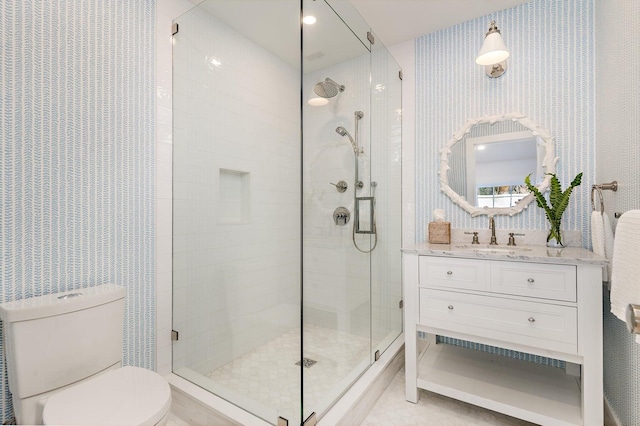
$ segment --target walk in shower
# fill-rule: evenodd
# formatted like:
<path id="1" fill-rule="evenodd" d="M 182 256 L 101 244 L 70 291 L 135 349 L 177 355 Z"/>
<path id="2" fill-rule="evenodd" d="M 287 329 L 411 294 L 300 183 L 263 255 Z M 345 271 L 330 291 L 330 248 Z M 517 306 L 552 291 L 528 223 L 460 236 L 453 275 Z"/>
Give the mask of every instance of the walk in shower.
<path id="1" fill-rule="evenodd" d="M 178 336 L 173 345 L 173 372 L 272 424 L 287 418 L 289 425 L 300 424 L 313 413 L 320 419 L 401 332 L 401 76 L 399 66 L 349 2 L 337 0 L 206 0 L 174 21 L 173 58 L 173 327 Z M 301 16 L 315 16 L 315 24 L 301 24 Z"/>

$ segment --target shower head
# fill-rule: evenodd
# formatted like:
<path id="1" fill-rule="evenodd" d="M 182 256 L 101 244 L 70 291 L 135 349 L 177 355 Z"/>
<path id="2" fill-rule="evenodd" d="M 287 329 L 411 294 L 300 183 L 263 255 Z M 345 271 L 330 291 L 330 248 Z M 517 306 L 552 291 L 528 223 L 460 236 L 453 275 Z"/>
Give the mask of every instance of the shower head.
<path id="1" fill-rule="evenodd" d="M 323 98 L 331 98 L 336 96 L 339 92 L 343 92 L 345 88 L 345 85 L 340 85 L 331 79 L 327 78 L 323 81 L 315 84 L 314 88 L 314 92 L 319 96 Z"/>
<path id="2" fill-rule="evenodd" d="M 344 127 L 340 126 L 336 128 L 336 132 L 342 136 L 344 136 L 349 135 L 349 138 L 351 138 L 347 130 Z"/>
<path id="3" fill-rule="evenodd" d="M 335 130 L 339 135 L 344 136 L 342 137 L 347 136 L 351 143 L 354 152 L 356 156 L 359 154 L 359 151 L 355 141 L 349 133 L 344 127 L 340 126 L 335 129 Z"/>

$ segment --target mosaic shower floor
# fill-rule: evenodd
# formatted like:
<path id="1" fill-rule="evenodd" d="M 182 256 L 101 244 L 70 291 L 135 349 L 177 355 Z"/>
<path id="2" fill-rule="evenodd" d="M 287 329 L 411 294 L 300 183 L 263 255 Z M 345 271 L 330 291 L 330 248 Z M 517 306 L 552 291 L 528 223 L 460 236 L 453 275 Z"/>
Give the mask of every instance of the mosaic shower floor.
<path id="1" fill-rule="evenodd" d="M 293 330 L 222 367 L 207 374 L 215 383 L 269 407 L 277 407 L 280 415 L 295 425 L 300 419 L 300 366 L 295 363 L 300 361 L 300 330 Z M 304 368 L 304 379 L 305 419 L 311 412 L 323 410 L 339 393 L 345 386 L 342 382 L 346 380 L 351 381 L 369 364 L 370 350 L 369 339 L 313 325 L 305 325 L 303 335 L 305 350 L 304 356 L 317 362 L 309 368 Z"/>

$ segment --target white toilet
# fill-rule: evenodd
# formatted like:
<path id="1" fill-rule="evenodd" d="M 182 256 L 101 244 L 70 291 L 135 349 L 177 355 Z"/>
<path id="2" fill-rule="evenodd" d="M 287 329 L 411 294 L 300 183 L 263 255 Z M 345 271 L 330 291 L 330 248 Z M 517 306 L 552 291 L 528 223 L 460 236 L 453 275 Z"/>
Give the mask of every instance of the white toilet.
<path id="1" fill-rule="evenodd" d="M 4 340 L 9 382 L 17 424 L 98 425 L 163 425 L 167 420 L 171 403 L 171 392 L 168 383 L 157 373 L 138 367 L 121 367 L 125 288 L 112 283 L 74 291 L 47 295 L 0 304 L 0 315 L 4 328 Z"/>

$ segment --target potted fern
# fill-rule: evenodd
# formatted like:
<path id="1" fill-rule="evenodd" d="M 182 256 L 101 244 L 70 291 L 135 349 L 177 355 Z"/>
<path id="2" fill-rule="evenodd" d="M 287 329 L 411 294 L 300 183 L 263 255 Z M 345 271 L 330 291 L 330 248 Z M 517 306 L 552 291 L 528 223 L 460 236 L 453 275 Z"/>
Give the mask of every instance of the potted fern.
<path id="1" fill-rule="evenodd" d="M 538 188 L 531 184 L 529 174 L 525 179 L 525 184 L 534 196 L 538 207 L 544 209 L 546 216 L 550 223 L 551 227 L 547 239 L 547 246 L 552 247 L 564 247 L 564 243 L 562 239 L 561 222 L 562 216 L 569 203 L 571 193 L 573 189 L 581 184 L 582 172 L 580 172 L 573 180 L 570 185 L 566 190 L 562 191 L 560 182 L 555 174 L 548 173 L 551 177 L 550 181 L 551 185 L 549 196 L 550 206 Z"/>

